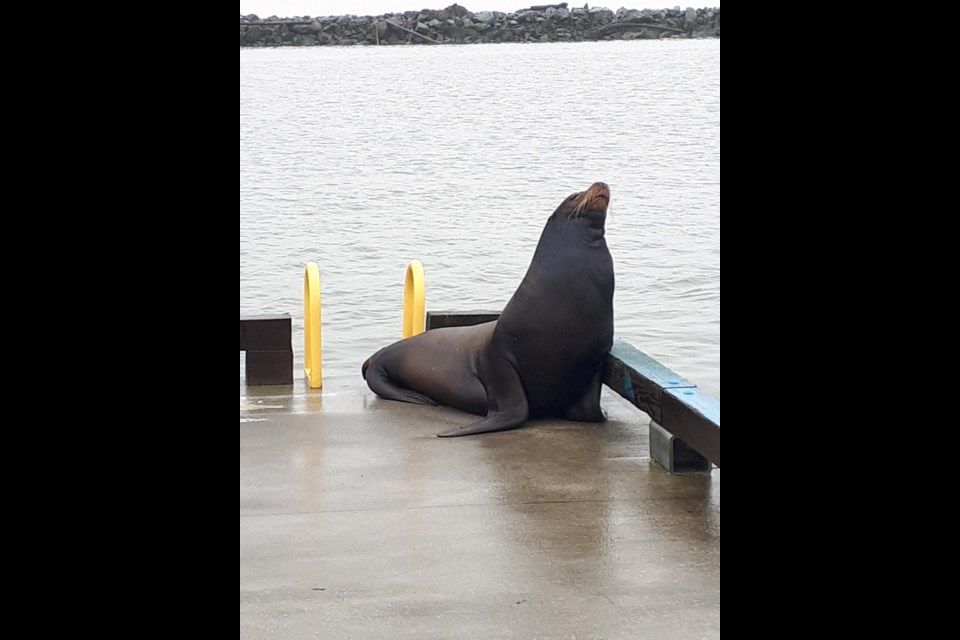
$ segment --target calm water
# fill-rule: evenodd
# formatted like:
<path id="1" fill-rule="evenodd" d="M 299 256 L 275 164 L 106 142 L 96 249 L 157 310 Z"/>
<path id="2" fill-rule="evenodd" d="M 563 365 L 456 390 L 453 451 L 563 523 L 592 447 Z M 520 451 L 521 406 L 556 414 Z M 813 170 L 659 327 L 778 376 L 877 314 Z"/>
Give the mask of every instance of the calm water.
<path id="1" fill-rule="evenodd" d="M 323 277 L 324 376 L 330 385 L 360 382 L 360 365 L 374 350 L 400 338 L 404 273 L 409 260 L 420 259 L 426 268 L 428 310 L 501 310 L 525 274 L 545 220 L 566 196 L 601 180 L 612 186 L 612 207 L 606 237 L 616 265 L 616 333 L 718 397 L 720 393 L 720 40 L 687 40 L 528 45 L 240 50 L 240 314 L 289 312 L 294 316 L 298 371 L 302 364 L 302 274 L 306 261 L 318 261 Z"/>

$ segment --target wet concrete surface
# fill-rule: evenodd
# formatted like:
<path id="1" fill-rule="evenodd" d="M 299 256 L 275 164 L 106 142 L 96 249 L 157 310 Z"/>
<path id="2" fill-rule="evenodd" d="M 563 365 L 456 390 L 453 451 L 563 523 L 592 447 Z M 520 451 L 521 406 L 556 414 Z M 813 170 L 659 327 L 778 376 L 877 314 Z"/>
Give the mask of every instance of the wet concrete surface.
<path id="1" fill-rule="evenodd" d="M 330 383 L 323 392 L 284 388 L 241 389 L 240 436 L 240 638 L 257 638 L 585 638 L 720 638 L 720 470 L 706 476 L 670 476 L 649 459 L 647 417 L 606 389 L 602 404 L 610 419 L 602 425 L 541 421 L 514 432 L 441 440 L 434 434 L 473 422 L 475 417 L 445 408 L 423 407 L 381 400 L 353 380 Z"/>

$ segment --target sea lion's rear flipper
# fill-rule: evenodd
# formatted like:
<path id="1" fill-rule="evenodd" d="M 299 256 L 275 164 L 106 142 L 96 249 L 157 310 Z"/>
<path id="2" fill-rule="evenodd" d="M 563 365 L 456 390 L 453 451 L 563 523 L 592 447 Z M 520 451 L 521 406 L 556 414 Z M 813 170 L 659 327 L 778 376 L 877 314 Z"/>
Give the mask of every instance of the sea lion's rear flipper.
<path id="1" fill-rule="evenodd" d="M 438 437 L 456 437 L 511 430 L 523 426 L 529 417 L 529 405 L 520 377 L 515 368 L 507 358 L 500 358 L 493 362 L 487 362 L 481 377 L 485 382 L 488 404 L 487 418 L 466 427 L 438 434 Z"/>
<path id="2" fill-rule="evenodd" d="M 364 375 L 369 387 L 379 396 L 386 399 L 416 404 L 436 406 L 437 402 L 422 394 L 396 384 L 390 379 L 385 369 L 381 366 L 374 365 L 368 368 L 364 367 Z"/>

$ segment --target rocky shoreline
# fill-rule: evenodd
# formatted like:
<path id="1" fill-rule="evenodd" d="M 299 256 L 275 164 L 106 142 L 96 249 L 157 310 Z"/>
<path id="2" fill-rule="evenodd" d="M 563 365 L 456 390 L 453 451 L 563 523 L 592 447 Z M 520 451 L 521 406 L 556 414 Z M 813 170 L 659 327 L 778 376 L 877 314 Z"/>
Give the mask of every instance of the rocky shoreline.
<path id="1" fill-rule="evenodd" d="M 240 16 L 240 47 L 386 45 L 419 44 L 530 43 L 679 38 L 720 38 L 720 8 L 657 10 L 611 10 L 604 8 L 570 8 L 567 2 L 562 4 L 537 6 L 511 13 L 493 12 L 472 12 L 456 4 L 442 10 L 423 10 L 372 17 L 366 16 L 297 17 L 288 19 L 273 17 L 261 19 L 257 16 Z"/>

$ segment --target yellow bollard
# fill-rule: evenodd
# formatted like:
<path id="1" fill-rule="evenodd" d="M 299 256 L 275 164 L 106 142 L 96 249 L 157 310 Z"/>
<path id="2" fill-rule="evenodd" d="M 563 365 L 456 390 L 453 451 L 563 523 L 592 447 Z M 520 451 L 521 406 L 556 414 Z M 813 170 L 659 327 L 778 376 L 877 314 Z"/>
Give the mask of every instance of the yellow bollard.
<path id="1" fill-rule="evenodd" d="M 321 284 L 319 267 L 316 263 L 311 262 L 306 265 L 304 280 L 304 317 L 305 339 L 305 373 L 311 389 L 322 388 L 322 336 L 321 313 Z"/>
<path id="2" fill-rule="evenodd" d="M 423 264 L 418 260 L 414 260 L 409 263 L 406 273 L 404 295 L 403 328 L 403 338 L 405 339 L 424 332 L 425 328 L 425 282 Z"/>

